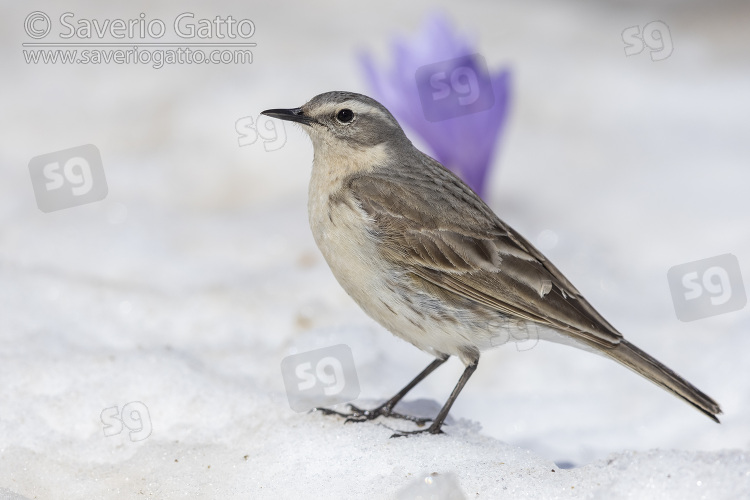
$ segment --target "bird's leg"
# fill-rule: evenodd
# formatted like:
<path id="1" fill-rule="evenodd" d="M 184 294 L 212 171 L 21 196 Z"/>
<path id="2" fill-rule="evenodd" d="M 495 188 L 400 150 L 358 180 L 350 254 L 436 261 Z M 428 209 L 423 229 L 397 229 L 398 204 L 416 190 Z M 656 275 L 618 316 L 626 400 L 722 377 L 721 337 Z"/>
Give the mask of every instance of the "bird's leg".
<path id="1" fill-rule="evenodd" d="M 462 375 L 447 401 L 429 427 L 425 429 L 414 431 L 398 431 L 390 437 L 402 437 L 426 432 L 432 434 L 438 434 L 442 433 L 441 427 L 453 404 L 466 383 L 477 368 L 478 359 L 471 364 L 467 365 Z"/>
<path id="2" fill-rule="evenodd" d="M 447 360 L 449 356 L 436 359 L 432 362 L 407 385 L 393 397 L 381 405 L 371 410 L 367 410 L 361 409 L 351 404 L 348 405 L 352 412 L 348 414 L 335 411 L 323 408 L 317 408 L 312 411 L 320 411 L 328 416 L 332 414 L 346 417 L 346 422 L 362 422 L 374 419 L 380 416 L 384 416 L 409 420 L 421 425 L 433 419 L 424 419 L 400 414 L 392 411 L 396 404 L 412 389 L 420 382 Z"/>
<path id="3" fill-rule="evenodd" d="M 379 416 L 383 416 L 403 419 L 413 421 L 419 423 L 423 423 L 432 419 L 423 419 L 409 416 L 393 412 L 393 408 L 405 397 L 408 392 L 448 359 L 447 355 L 446 357 L 436 359 L 432 362 L 409 383 L 400 391 L 390 399 L 381 405 L 371 410 L 364 410 L 350 404 L 353 414 L 348 418 L 352 421 L 360 421 L 371 420 Z"/>

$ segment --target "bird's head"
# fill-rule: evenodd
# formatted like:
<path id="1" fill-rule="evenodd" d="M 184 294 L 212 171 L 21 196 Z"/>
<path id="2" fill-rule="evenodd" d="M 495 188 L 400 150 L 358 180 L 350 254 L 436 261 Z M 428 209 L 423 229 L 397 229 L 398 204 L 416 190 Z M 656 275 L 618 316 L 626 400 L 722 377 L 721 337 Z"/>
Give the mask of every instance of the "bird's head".
<path id="1" fill-rule="evenodd" d="M 280 119 L 299 123 L 310 136 L 317 154 L 321 148 L 335 154 L 343 154 L 357 150 L 364 152 L 372 149 L 398 145 L 405 142 L 411 145 L 397 121 L 385 107 L 373 99 L 362 94 L 340 91 L 334 91 L 318 95 L 299 108 L 265 110 L 262 114 Z"/>

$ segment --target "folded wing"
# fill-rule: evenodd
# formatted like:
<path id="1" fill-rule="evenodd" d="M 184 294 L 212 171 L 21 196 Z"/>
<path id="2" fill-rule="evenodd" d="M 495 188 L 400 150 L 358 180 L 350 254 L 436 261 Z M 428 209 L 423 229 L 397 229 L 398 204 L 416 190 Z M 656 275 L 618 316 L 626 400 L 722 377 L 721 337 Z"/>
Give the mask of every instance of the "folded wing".
<path id="1" fill-rule="evenodd" d="M 373 221 L 373 229 L 382 241 L 381 250 L 383 257 L 411 273 L 415 279 L 423 279 L 446 290 L 495 310 L 565 331 L 580 339 L 605 347 L 615 347 L 622 337 L 581 295 L 577 289 L 531 244 L 499 219 L 482 200 L 452 173 L 425 155 L 421 165 L 404 165 L 385 171 L 378 169 L 373 173 L 352 175 L 344 184 L 349 199 L 354 199 Z"/>

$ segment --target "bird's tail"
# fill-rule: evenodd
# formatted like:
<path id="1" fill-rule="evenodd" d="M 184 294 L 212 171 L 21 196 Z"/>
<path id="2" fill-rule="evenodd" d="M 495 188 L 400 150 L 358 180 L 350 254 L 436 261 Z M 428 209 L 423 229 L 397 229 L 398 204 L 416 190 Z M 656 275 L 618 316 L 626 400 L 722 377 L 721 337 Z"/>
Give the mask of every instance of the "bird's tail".
<path id="1" fill-rule="evenodd" d="M 617 346 L 611 349 L 601 349 L 602 353 L 610 357 L 661 387 L 681 398 L 718 423 L 717 415 L 722 413 L 720 406 L 715 401 L 663 364 L 623 338 Z"/>

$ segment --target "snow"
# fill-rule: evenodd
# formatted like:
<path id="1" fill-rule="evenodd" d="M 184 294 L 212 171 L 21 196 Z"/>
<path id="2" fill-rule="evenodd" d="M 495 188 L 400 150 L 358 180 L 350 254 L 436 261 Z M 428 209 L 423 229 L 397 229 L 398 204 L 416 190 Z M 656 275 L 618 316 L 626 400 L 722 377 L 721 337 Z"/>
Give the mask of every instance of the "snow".
<path id="1" fill-rule="evenodd" d="M 22 60 L 23 21 L 32 8 L 13 3 L 1 6 L 0 57 L 3 62 L 0 209 L 0 498 L 407 498 L 435 494 L 435 498 L 750 498 L 750 376 L 744 358 L 750 350 L 750 308 L 686 323 L 677 320 L 667 282 L 669 267 L 730 252 L 738 258 L 746 284 L 750 273 L 748 128 L 747 5 L 526 3 L 442 5 L 460 29 L 472 32 L 489 65 L 511 64 L 514 76 L 513 110 L 492 177 L 489 202 L 501 217 L 534 242 L 626 337 L 679 372 L 723 405 L 722 425 L 716 425 L 680 401 L 609 360 L 563 346 L 539 343 L 504 346 L 484 354 L 477 370 L 452 409 L 444 435 L 390 439 L 393 430 L 409 427 L 397 419 L 345 425 L 340 418 L 292 411 L 280 371 L 284 357 L 342 343 L 351 348 L 361 391 L 355 404 L 370 408 L 391 396 L 428 364 L 432 358 L 390 335 L 364 315 L 338 286 L 317 250 L 307 227 L 306 198 L 312 147 L 302 130 L 288 125 L 276 131 L 286 142 L 268 152 L 260 141 L 240 148 L 235 122 L 267 108 L 298 106 L 317 93 L 340 88 L 367 93 L 354 53 L 365 47 L 386 58 L 389 36 L 412 32 L 434 5 L 402 2 L 368 11 L 343 1 L 297 6 L 220 2 L 184 6 L 37 2 L 53 18 L 68 10 L 80 18 L 173 18 L 183 11 L 254 19 L 257 29 L 253 65 L 168 66 L 158 70 L 141 65 L 27 65 Z M 49 213 L 38 210 L 27 167 L 32 157 L 85 144 L 95 144 L 101 152 L 109 192 L 105 200 Z M 409 414 L 435 415 L 464 368 L 452 359 L 414 389 L 398 409 Z M 675 50 L 669 59 L 653 63 L 647 53 L 625 57 L 622 30 L 662 19 L 670 28 Z M 130 404 L 150 433 L 106 428 L 101 413 Z"/>

